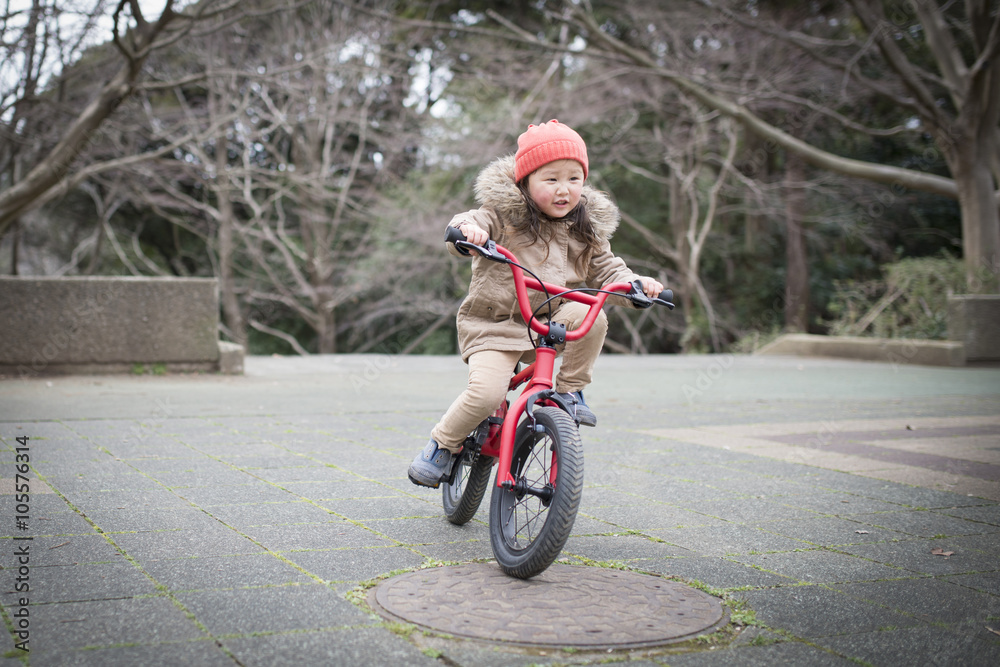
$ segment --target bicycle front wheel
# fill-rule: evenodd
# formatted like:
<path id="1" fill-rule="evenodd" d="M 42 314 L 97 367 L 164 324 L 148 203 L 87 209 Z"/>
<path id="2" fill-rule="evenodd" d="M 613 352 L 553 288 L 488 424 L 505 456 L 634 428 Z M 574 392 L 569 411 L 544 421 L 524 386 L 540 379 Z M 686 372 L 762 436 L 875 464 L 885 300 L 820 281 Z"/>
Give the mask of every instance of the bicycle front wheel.
<path id="1" fill-rule="evenodd" d="M 516 433 L 510 472 L 516 483 L 511 490 L 495 486 L 491 497 L 490 526 L 491 543 L 495 557 L 503 571 L 510 576 L 527 579 L 545 570 L 558 556 L 570 535 L 580 502 L 583 484 L 583 453 L 577 425 L 563 410 L 553 407 L 545 407 L 534 410 L 536 424 L 543 429 L 536 430 L 527 418 L 520 424 Z"/>

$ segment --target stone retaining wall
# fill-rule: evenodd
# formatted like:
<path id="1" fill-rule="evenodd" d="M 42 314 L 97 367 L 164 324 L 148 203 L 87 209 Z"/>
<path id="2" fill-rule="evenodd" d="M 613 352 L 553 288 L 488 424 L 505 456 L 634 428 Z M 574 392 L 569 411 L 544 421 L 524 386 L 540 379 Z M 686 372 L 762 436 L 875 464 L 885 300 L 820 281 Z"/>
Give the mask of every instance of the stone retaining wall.
<path id="1" fill-rule="evenodd" d="M 785 334 L 755 353 L 763 355 L 780 355 L 822 357 L 834 357 L 902 364 L 912 364 L 942 366 L 964 366 L 966 361 L 964 345 L 960 342 L 899 339 L 891 339 L 800 334 Z"/>
<path id="2" fill-rule="evenodd" d="M 948 340 L 964 343 L 967 360 L 971 362 L 1000 361 L 1000 295 L 953 295 L 948 298 Z"/>
<path id="3" fill-rule="evenodd" d="M 146 367 L 174 371 L 215 371 L 242 373 L 242 346 L 218 341 L 219 315 L 217 279 L 196 278 L 95 277 L 0 277 L 0 373 L 17 375 L 34 375 L 48 373 L 78 373 L 129 372 Z"/>

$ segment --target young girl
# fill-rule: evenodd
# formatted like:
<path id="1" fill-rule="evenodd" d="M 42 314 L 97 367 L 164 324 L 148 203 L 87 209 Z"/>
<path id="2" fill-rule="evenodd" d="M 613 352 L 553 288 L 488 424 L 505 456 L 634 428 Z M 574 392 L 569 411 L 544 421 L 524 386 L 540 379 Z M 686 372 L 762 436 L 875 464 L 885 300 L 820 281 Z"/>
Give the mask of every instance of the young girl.
<path id="1" fill-rule="evenodd" d="M 619 211 L 607 195 L 584 184 L 589 171 L 586 145 L 578 133 L 555 120 L 537 126 L 532 125 L 519 137 L 517 154 L 497 159 L 480 173 L 474 186 L 479 209 L 456 215 L 449 224 L 460 229 L 469 241 L 480 246 L 490 238 L 511 250 L 525 266 L 543 281 L 558 285 L 600 287 L 615 282 L 641 281 L 646 295 L 656 298 L 664 287 L 652 278 L 636 276 L 610 249 L 609 239 L 619 224 Z M 518 307 L 510 267 L 474 255 L 470 290 L 456 317 L 462 358 L 469 366 L 469 384 L 431 431 L 431 440 L 409 466 L 408 475 L 413 484 L 436 487 L 450 476 L 452 466 L 466 438 L 483 419 L 493 414 L 507 393 L 509 381 L 519 361 L 530 363 L 534 357 L 533 346 Z M 592 370 L 607 333 L 607 316 L 602 312 L 587 336 L 565 345 L 554 389 L 565 397 L 575 399 L 576 419 L 583 425 L 596 426 L 596 417 L 583 400 L 582 391 L 591 381 Z M 582 322 L 588 307 L 569 300 L 556 300 L 552 318 L 574 329 Z M 532 293 L 533 309 L 546 298 L 541 293 Z M 460 254 L 449 242 L 449 252 Z"/>

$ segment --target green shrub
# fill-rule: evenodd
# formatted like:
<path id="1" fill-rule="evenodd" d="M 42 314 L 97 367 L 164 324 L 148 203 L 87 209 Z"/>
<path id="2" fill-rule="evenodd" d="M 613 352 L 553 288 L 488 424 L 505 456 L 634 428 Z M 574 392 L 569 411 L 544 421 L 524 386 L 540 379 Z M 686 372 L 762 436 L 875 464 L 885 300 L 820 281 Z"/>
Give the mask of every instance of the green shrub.
<path id="1" fill-rule="evenodd" d="M 883 278 L 878 280 L 838 282 L 828 310 L 836 317 L 829 323 L 831 335 L 872 336 L 886 338 L 943 339 L 947 337 L 947 295 L 965 292 L 965 275 L 962 260 L 951 257 L 906 259 L 882 267 Z"/>

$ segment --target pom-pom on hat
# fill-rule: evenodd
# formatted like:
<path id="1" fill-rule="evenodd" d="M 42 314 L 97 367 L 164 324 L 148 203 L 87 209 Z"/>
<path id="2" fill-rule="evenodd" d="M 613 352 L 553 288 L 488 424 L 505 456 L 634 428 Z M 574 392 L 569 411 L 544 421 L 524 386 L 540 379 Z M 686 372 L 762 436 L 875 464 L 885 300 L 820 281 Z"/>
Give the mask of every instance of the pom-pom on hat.
<path id="1" fill-rule="evenodd" d="M 518 149 L 515 155 L 515 182 L 519 182 L 534 171 L 548 163 L 562 159 L 576 160 L 582 165 L 585 179 L 588 173 L 588 160 L 586 144 L 578 133 L 566 125 L 554 119 L 540 125 L 529 125 L 528 129 L 518 138 Z"/>

